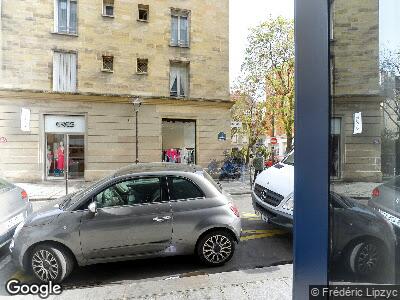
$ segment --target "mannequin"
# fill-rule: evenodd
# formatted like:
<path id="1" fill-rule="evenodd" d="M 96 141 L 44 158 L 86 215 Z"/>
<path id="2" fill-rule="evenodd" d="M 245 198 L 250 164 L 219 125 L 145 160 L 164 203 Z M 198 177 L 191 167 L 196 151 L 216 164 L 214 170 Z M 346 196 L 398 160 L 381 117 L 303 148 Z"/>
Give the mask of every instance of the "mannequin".
<path id="1" fill-rule="evenodd" d="M 64 169 L 64 150 L 63 141 L 61 141 L 58 148 L 57 149 L 57 168 L 60 173 L 62 173 Z"/>
<path id="2" fill-rule="evenodd" d="M 47 146 L 46 156 L 46 160 L 47 176 L 51 175 L 50 174 L 50 171 L 51 165 L 53 158 L 53 154 L 51 150 L 51 146 L 49 146 L 51 145 Z"/>

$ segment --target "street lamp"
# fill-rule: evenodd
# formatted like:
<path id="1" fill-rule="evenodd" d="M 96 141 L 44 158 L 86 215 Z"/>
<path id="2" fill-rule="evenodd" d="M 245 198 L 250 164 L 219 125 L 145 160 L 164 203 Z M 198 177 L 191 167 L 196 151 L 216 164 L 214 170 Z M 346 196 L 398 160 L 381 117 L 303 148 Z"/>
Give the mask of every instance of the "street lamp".
<path id="1" fill-rule="evenodd" d="M 136 135 L 135 133 L 136 141 L 136 158 L 135 162 L 136 164 L 139 162 L 138 157 L 138 115 L 139 109 L 142 103 L 141 102 L 139 97 L 134 97 L 131 101 L 131 103 L 133 106 L 135 114 L 135 127 Z"/>

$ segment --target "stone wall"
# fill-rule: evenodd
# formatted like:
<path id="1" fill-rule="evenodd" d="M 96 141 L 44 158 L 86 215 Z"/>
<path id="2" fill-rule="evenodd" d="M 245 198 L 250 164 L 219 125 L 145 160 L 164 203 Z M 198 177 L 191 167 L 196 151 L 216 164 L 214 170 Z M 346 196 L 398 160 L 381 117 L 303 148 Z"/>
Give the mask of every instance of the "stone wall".
<path id="1" fill-rule="evenodd" d="M 0 171 L 5 177 L 18 181 L 38 181 L 44 178 L 45 141 L 44 124 L 44 114 L 81 114 L 86 116 L 87 120 L 85 170 L 85 180 L 94 180 L 135 161 L 135 120 L 132 105 L 128 103 L 129 98 L 69 95 L 17 92 L 0 92 L 0 136 L 6 139 L 7 143 L 0 143 Z M 205 101 L 184 101 L 180 100 L 168 101 L 161 99 L 147 99 L 140 109 L 138 122 L 139 140 L 139 162 L 160 162 L 162 154 L 162 141 L 161 126 L 163 118 L 190 119 L 196 121 L 197 163 L 206 167 L 212 159 L 222 159 L 224 150 L 230 149 L 230 137 L 228 133 L 226 141 L 217 141 L 218 132 L 230 133 L 230 103 Z M 27 107 L 31 109 L 31 132 L 24 132 L 19 129 L 21 107 Z"/>
<path id="2" fill-rule="evenodd" d="M 229 100 L 229 69 L 228 65 L 229 47 L 228 15 L 229 13 L 228 0 L 147 0 L 145 4 L 149 5 L 150 13 L 149 22 L 137 22 L 138 5 L 143 2 L 132 0 L 115 0 L 115 18 L 102 17 L 102 1 L 78 0 L 78 36 L 54 34 L 54 0 L 26 0 L 24 1 L 3 1 L 1 20 L 2 24 L 2 76 L 0 80 L 0 88 L 52 91 L 52 58 L 54 49 L 70 50 L 78 52 L 78 93 L 127 94 L 155 97 L 169 97 L 169 73 L 170 59 L 190 62 L 190 98 L 219 99 Z M 171 8 L 176 8 L 190 10 L 190 48 L 170 47 Z M 101 72 L 103 54 L 114 55 L 114 73 Z M 148 75 L 136 75 L 136 58 L 147 58 L 149 62 Z"/>

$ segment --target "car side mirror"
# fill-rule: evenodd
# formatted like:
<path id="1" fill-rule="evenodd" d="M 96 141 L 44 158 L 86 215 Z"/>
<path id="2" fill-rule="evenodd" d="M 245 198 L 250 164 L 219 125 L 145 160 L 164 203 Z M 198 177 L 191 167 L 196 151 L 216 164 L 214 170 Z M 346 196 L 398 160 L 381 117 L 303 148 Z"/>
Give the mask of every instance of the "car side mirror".
<path id="1" fill-rule="evenodd" d="M 94 200 L 94 202 L 92 202 L 88 205 L 88 209 L 91 213 L 95 215 L 96 213 L 97 215 L 97 204 Z"/>

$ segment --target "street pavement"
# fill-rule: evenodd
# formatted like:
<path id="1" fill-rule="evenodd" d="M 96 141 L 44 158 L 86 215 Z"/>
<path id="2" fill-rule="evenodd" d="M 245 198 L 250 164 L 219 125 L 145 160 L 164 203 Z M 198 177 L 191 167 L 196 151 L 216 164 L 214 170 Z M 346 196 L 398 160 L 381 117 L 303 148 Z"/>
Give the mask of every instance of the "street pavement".
<path id="1" fill-rule="evenodd" d="M 94 265 L 75 269 L 69 278 L 63 284 L 65 289 L 97 288 L 111 284 L 128 283 L 151 280 L 155 278 L 163 278 L 205 276 L 227 272 L 260 268 L 290 263 L 292 259 L 292 240 L 291 233 L 287 231 L 262 222 L 254 213 L 251 203 L 251 195 L 247 193 L 232 195 L 232 196 L 241 213 L 243 233 L 242 239 L 237 248 L 234 256 L 230 262 L 220 267 L 208 268 L 201 265 L 195 257 L 186 256 L 152 259 Z M 10 260 L 7 248 L 2 248 L 0 252 L 0 296 L 8 295 L 4 289 L 4 283 L 11 278 L 15 278 L 25 282 L 33 282 L 33 278 L 16 269 Z M 35 211 L 49 202 L 47 201 L 32 201 Z"/>

